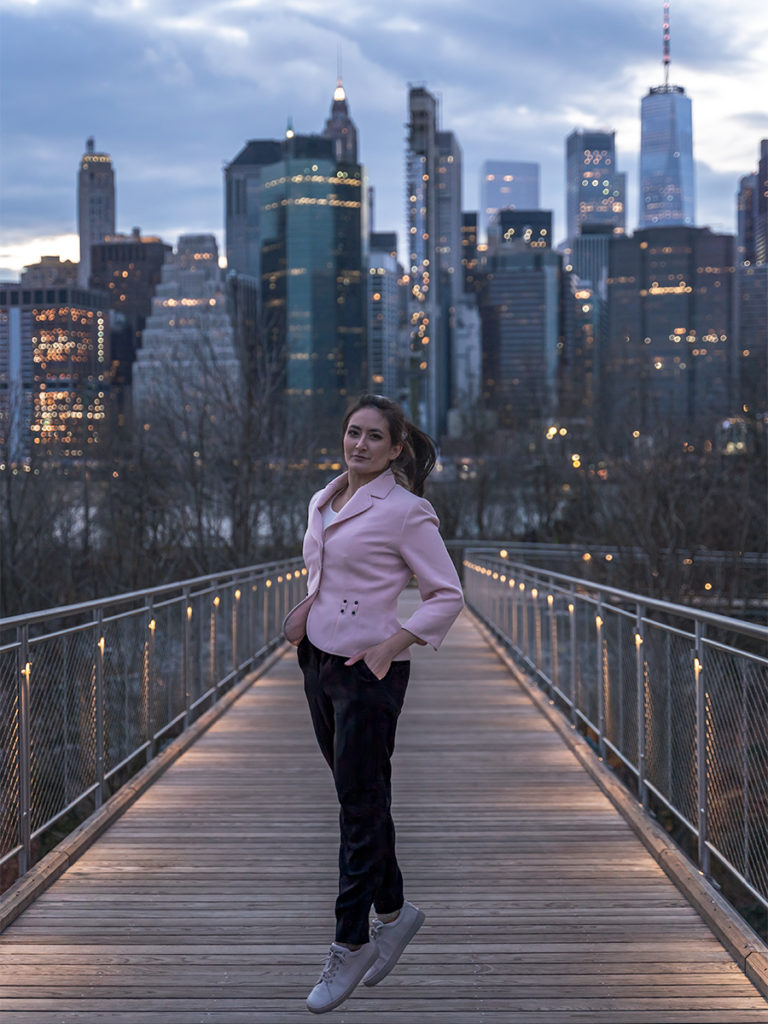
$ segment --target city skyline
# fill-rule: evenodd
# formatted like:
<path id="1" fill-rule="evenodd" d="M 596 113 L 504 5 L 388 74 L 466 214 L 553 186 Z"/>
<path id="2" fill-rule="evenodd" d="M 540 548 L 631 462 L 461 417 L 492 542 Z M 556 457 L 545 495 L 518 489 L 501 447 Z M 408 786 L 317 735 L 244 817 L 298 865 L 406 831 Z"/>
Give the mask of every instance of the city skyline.
<path id="1" fill-rule="evenodd" d="M 402 255 L 405 213 L 403 159 L 409 83 L 422 82 L 441 100 L 441 128 L 456 133 L 464 158 L 463 209 L 476 209 L 481 164 L 492 159 L 531 161 L 542 165 L 541 206 L 554 211 L 556 242 L 566 237 L 564 140 L 575 127 L 615 130 L 619 167 L 628 177 L 628 231 L 636 227 L 641 98 L 662 80 L 662 2 L 596 3 L 587 10 L 557 0 L 509 12 L 495 10 L 489 0 L 474 4 L 470 18 L 458 3 L 425 1 L 415 9 L 396 0 L 383 13 L 314 0 L 288 0 L 277 9 L 258 0 L 223 3 L 202 0 L 193 9 L 174 0 L 119 5 L 100 0 L 87 6 L 79 0 L 2 0 L 4 88 L 14 104 L 4 103 L 0 277 L 7 279 L 45 254 L 77 259 L 75 176 L 87 137 L 111 156 L 116 175 L 117 231 L 129 232 L 135 225 L 172 243 L 181 233 L 214 232 L 223 250 L 222 165 L 250 138 L 281 137 L 289 120 L 297 132 L 321 132 L 331 109 L 339 48 L 351 116 L 358 128 L 360 157 L 376 195 L 375 230 L 397 231 Z M 683 85 L 693 104 L 694 153 L 697 163 L 697 224 L 733 233 L 739 176 L 753 171 L 758 142 L 768 131 L 762 100 L 768 86 L 768 11 L 724 10 L 716 3 L 675 0 L 672 5 L 671 83 Z"/>

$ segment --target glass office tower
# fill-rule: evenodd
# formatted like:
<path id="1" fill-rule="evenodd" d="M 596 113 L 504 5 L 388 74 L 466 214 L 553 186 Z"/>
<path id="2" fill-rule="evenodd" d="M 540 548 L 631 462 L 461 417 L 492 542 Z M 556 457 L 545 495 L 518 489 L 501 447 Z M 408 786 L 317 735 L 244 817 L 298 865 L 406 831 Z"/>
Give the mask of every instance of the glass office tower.
<path id="1" fill-rule="evenodd" d="M 682 87 L 665 84 L 651 89 L 641 102 L 640 196 L 639 228 L 674 225 L 691 226 L 695 224 L 695 196 L 692 136 L 691 102 Z"/>
<path id="2" fill-rule="evenodd" d="M 315 136 L 295 136 L 287 140 L 282 161 L 263 168 L 261 222 L 262 327 L 269 348 L 284 364 L 284 386 L 290 412 L 316 418 L 317 437 L 335 443 L 339 411 L 368 384 L 364 281 L 364 214 L 362 170 L 359 164 L 337 164 L 333 140 Z M 332 437 L 323 436 L 328 423 Z"/>
<path id="3" fill-rule="evenodd" d="M 488 226 L 492 218 L 502 209 L 537 209 L 540 205 L 540 169 L 538 163 L 516 161 L 488 160 L 482 164 L 478 231 L 480 239 L 486 241 Z"/>
<path id="4" fill-rule="evenodd" d="M 644 436 L 663 430 L 677 429 L 681 444 L 699 434 L 711 439 L 718 420 L 731 414 L 737 402 L 735 368 L 737 351 L 733 334 L 733 300 L 734 238 L 730 235 L 712 233 L 708 228 L 670 227 L 636 231 L 632 237 L 611 239 L 605 345 L 601 352 L 601 406 L 602 442 L 619 450 L 632 443 L 633 430 Z"/>
<path id="5" fill-rule="evenodd" d="M 615 131 L 605 130 L 588 130 L 576 129 L 566 139 L 566 174 L 567 238 L 572 241 L 583 229 L 597 226 L 608 229 L 610 233 L 623 234 L 625 229 L 625 174 L 616 169 Z"/>

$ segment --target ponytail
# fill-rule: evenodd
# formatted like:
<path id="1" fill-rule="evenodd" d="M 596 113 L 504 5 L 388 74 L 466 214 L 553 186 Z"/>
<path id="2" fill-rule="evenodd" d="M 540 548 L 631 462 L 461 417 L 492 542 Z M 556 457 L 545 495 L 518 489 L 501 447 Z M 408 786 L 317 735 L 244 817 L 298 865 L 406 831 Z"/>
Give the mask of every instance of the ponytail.
<path id="1" fill-rule="evenodd" d="M 406 482 L 401 484 L 418 496 L 423 496 L 426 479 L 433 469 L 436 463 L 437 455 L 436 447 L 431 437 L 414 425 L 406 420 L 405 425 L 405 438 L 403 442 L 403 450 L 390 466 L 399 482 L 403 483 L 398 477 L 403 476 Z"/>

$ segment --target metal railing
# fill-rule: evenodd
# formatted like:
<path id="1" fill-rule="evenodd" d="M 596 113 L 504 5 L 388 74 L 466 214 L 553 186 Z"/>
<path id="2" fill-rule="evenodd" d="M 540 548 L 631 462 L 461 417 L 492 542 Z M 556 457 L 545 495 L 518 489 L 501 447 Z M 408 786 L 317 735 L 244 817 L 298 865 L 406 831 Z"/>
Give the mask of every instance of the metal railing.
<path id="1" fill-rule="evenodd" d="M 156 755 L 163 743 L 184 730 L 279 643 L 284 615 L 306 592 L 305 570 L 299 558 L 203 577 L 110 598 L 0 620 L 0 891 L 25 872 L 51 844 L 52 830 L 61 834 L 71 829 Z"/>
<path id="2" fill-rule="evenodd" d="M 768 554 L 748 551 L 698 551 L 675 549 L 660 549 L 657 558 L 674 596 L 657 591 L 656 598 L 693 605 L 723 614 L 760 622 L 768 621 Z M 467 547 L 495 551 L 506 550 L 509 560 L 608 586 L 626 587 L 628 575 L 633 579 L 653 578 L 659 575 L 648 553 L 639 548 L 566 543 L 516 542 L 503 539 L 485 538 L 447 541 L 448 549 L 461 552 Z M 633 582 L 630 589 L 644 588 L 641 582 Z"/>
<path id="3" fill-rule="evenodd" d="M 768 627 L 655 600 L 503 558 L 498 549 L 466 548 L 464 555 L 464 589 L 470 606 L 552 698 L 594 742 L 600 754 L 628 775 L 644 808 L 666 809 L 677 829 L 691 837 L 702 873 L 709 876 L 717 860 L 719 877 L 730 875 L 768 911 Z"/>

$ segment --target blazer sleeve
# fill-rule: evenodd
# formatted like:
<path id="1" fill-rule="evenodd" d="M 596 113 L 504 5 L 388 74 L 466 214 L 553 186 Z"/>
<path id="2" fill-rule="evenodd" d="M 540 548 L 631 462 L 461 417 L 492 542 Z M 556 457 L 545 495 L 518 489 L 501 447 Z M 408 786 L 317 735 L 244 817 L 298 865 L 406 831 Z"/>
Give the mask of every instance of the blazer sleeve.
<path id="1" fill-rule="evenodd" d="M 411 508 L 404 521 L 399 540 L 399 548 L 401 556 L 416 578 L 422 602 L 416 612 L 403 624 L 404 628 L 437 650 L 452 624 L 465 605 L 458 575 L 438 529 L 438 519 L 430 503 L 424 499 L 418 499 Z"/>

